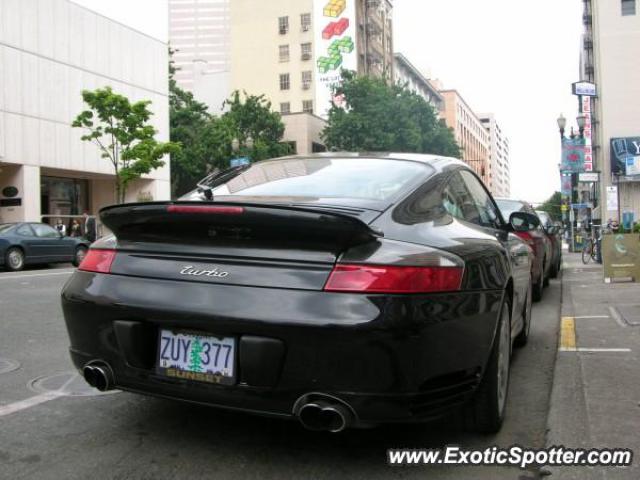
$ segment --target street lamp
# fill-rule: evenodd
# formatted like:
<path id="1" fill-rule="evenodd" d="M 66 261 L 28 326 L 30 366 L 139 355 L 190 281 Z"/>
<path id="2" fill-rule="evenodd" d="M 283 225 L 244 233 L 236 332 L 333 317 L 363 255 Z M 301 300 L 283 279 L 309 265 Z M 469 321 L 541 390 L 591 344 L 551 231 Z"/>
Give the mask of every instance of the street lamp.
<path id="1" fill-rule="evenodd" d="M 586 123 L 586 116 L 581 113 L 576 117 L 576 121 L 579 129 L 580 135 L 582 137 L 584 136 L 584 132 Z"/>
<path id="2" fill-rule="evenodd" d="M 557 123 L 560 131 L 560 135 L 563 139 L 567 121 L 565 117 L 561 114 L 557 120 Z"/>

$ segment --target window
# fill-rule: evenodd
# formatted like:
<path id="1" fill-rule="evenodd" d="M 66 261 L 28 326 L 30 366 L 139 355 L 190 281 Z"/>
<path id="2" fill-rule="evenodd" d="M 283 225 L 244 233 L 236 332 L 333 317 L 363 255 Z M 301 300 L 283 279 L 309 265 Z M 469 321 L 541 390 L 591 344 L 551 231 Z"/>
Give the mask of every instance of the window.
<path id="1" fill-rule="evenodd" d="M 306 100 L 304 101 L 303 102 L 303 112 L 308 113 L 313 113 L 313 101 L 311 100 Z"/>
<path id="2" fill-rule="evenodd" d="M 287 34 L 289 31 L 289 19 L 288 15 L 283 17 L 279 17 L 279 33 L 282 35 Z"/>
<path id="3" fill-rule="evenodd" d="M 302 74 L 302 86 L 305 90 L 310 88 L 312 81 L 312 71 L 303 71 Z"/>
<path id="4" fill-rule="evenodd" d="M 33 229 L 37 237 L 42 238 L 60 238 L 59 232 L 50 226 L 45 224 L 32 224 Z"/>
<path id="5" fill-rule="evenodd" d="M 309 13 L 304 13 L 306 14 L 301 14 L 301 25 L 302 31 L 309 31 L 311 26 L 311 14 Z"/>
<path id="6" fill-rule="evenodd" d="M 280 90 L 289 90 L 290 88 L 290 74 L 286 73 L 288 74 L 280 74 Z"/>
<path id="7" fill-rule="evenodd" d="M 280 45 L 279 48 L 279 61 L 282 62 L 288 62 L 290 59 L 290 52 L 289 45 Z"/>
<path id="8" fill-rule="evenodd" d="M 499 217 L 498 212 L 490 196 L 480 181 L 470 171 L 462 171 L 460 173 L 471 195 L 478 213 L 477 221 L 473 223 L 477 223 L 481 226 L 489 228 L 499 228 L 500 225 L 498 219 Z"/>
<path id="9" fill-rule="evenodd" d="M 312 44 L 310 43 L 304 43 L 302 44 L 301 45 L 301 58 L 303 61 L 307 61 L 311 59 L 312 55 Z"/>
<path id="10" fill-rule="evenodd" d="M 21 236 L 30 237 L 34 236 L 34 234 L 30 226 L 25 224 L 21 226 L 16 230 L 16 234 Z"/>
<path id="11" fill-rule="evenodd" d="M 636 0 L 621 0 L 621 4 L 622 14 L 623 16 L 634 15 L 636 14 Z"/>
<path id="12" fill-rule="evenodd" d="M 289 114 L 291 110 L 290 109 L 290 102 L 284 102 L 280 104 L 280 113 L 283 114 Z"/>

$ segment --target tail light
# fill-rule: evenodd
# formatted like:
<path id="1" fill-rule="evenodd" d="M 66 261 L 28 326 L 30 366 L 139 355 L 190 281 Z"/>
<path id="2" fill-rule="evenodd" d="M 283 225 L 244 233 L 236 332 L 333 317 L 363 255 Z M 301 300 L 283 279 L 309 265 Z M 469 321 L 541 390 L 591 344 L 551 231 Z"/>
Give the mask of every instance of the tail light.
<path id="1" fill-rule="evenodd" d="M 90 249 L 81 263 L 78 268 L 78 270 L 98 273 L 110 273 L 111 270 L 111 266 L 116 255 L 116 250 Z"/>
<path id="2" fill-rule="evenodd" d="M 435 292 L 447 292 L 460 290 L 463 274 L 463 267 L 448 267 L 436 266 L 420 267 L 398 266 L 368 265 L 354 265 L 343 264 L 335 266 L 323 290 L 333 292 L 382 293 L 403 294 L 411 294 Z"/>
<path id="3" fill-rule="evenodd" d="M 167 213 L 188 214 L 206 214 L 229 215 L 240 215 L 244 213 L 244 207 L 220 206 L 204 206 L 182 205 L 171 205 L 167 207 Z"/>
<path id="4" fill-rule="evenodd" d="M 526 242 L 527 244 L 533 248 L 535 247 L 535 241 L 531 234 L 528 232 L 516 232 L 517 236 Z"/>

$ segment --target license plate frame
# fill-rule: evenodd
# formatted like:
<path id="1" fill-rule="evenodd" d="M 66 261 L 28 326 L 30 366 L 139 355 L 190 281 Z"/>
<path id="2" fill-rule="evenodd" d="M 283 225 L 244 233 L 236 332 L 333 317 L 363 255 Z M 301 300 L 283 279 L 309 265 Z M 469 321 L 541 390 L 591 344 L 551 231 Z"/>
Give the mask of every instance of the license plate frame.
<path id="1" fill-rule="evenodd" d="M 206 332 L 199 332 L 180 329 L 158 328 L 158 346 L 155 365 L 157 373 L 165 377 L 193 382 L 224 385 L 235 385 L 237 378 L 237 348 L 238 344 L 236 336 L 221 336 Z M 209 349 L 205 348 L 194 354 L 193 349 L 197 338 L 201 345 L 209 344 Z M 197 369 L 198 363 L 197 358 L 204 363 L 199 372 Z M 171 356 L 176 352 L 179 358 L 177 362 Z M 209 362 L 204 362 L 203 354 L 209 356 Z M 223 357 L 226 361 L 221 369 Z M 211 351 L 217 345 L 215 353 Z M 210 360 L 216 360 L 212 366 Z M 184 343 L 190 341 L 189 346 Z M 162 339 L 168 339 L 167 343 Z"/>

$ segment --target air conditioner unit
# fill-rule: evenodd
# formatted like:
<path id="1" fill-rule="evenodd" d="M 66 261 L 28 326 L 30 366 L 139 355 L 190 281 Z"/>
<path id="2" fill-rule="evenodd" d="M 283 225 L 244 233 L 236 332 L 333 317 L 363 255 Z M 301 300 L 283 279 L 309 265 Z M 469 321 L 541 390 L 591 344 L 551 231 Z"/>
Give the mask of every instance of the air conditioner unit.
<path id="1" fill-rule="evenodd" d="M 311 59 L 311 54 L 306 53 L 301 55 L 303 56 L 301 57 L 303 61 L 307 61 Z"/>
<path id="2" fill-rule="evenodd" d="M 288 30 L 284 28 L 280 28 L 279 31 L 280 35 L 286 35 L 288 32 Z"/>
<path id="3" fill-rule="evenodd" d="M 309 83 L 303 83 L 302 86 L 303 90 L 309 90 L 311 86 L 311 84 Z"/>
<path id="4" fill-rule="evenodd" d="M 310 26 L 308 25 L 303 25 L 302 27 L 302 31 L 305 32 L 306 32 L 310 30 Z"/>

